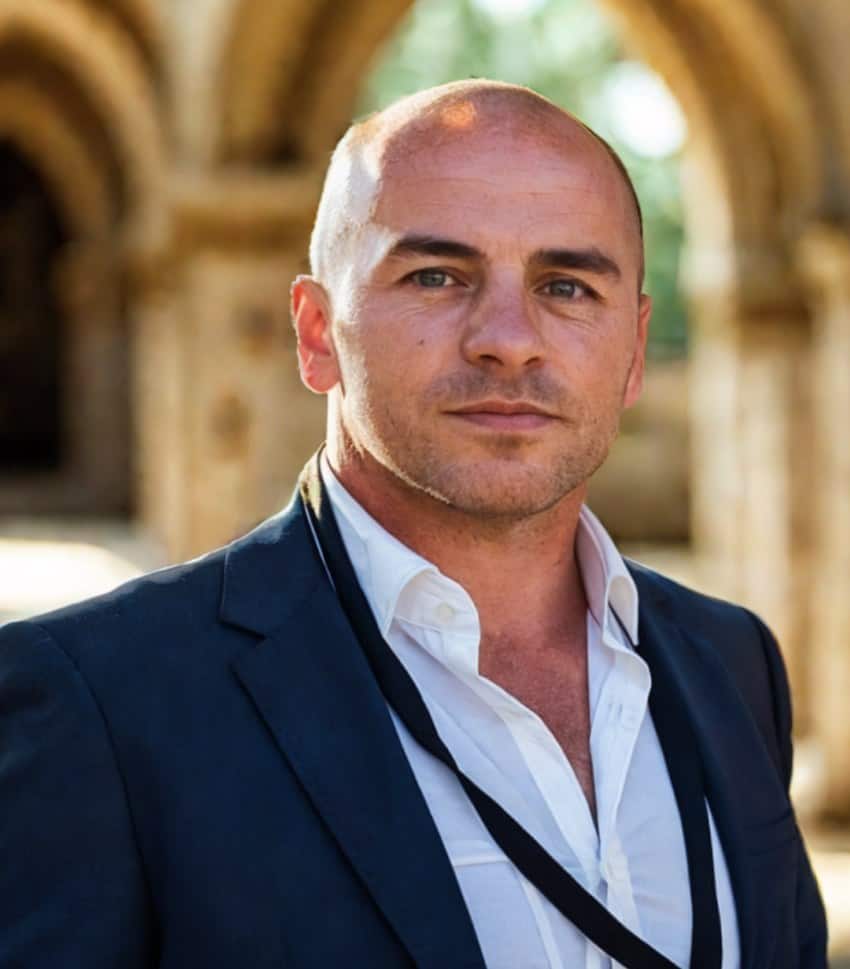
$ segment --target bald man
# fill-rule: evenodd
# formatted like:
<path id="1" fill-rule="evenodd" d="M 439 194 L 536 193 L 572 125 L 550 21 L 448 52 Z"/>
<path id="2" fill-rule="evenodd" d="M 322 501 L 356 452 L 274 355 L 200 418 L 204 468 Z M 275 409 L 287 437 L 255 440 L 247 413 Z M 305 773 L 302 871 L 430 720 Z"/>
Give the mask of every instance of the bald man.
<path id="1" fill-rule="evenodd" d="M 306 468 L 292 504 L 250 534 L 202 559 L 143 578 L 101 598 L 3 629 L 0 638 L 0 966 L 10 969 L 484 969 L 626 967 L 630 969 L 819 969 L 826 965 L 824 912 L 788 798 L 791 760 L 789 693 L 779 651 L 762 622 L 742 608 L 700 596 L 624 559 L 584 502 L 588 480 L 606 457 L 621 415 L 640 394 L 651 300 L 644 293 L 640 206 L 621 162 L 592 131 L 528 89 L 478 80 L 424 91 L 349 129 L 332 158 L 311 244 L 312 275 L 297 279 L 291 294 L 302 380 L 328 399 L 327 444 Z"/>

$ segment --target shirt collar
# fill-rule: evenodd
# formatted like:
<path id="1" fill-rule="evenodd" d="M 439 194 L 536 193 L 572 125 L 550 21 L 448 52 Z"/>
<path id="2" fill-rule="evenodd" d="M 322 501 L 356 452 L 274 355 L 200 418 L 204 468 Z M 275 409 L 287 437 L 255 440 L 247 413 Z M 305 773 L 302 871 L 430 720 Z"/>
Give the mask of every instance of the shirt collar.
<path id="1" fill-rule="evenodd" d="M 604 632 L 610 622 L 612 609 L 623 625 L 633 645 L 638 642 L 638 594 L 636 585 L 613 541 L 599 520 L 584 504 L 581 509 L 576 536 L 576 553 L 583 580 L 589 609 L 594 619 Z"/>
<path id="2" fill-rule="evenodd" d="M 341 535 L 356 575 L 385 639 L 396 615 L 402 595 L 414 579 L 427 573 L 454 587 L 456 583 L 441 574 L 434 565 L 394 537 L 361 506 L 336 478 L 323 452 L 319 470 L 336 516 Z M 623 624 L 632 642 L 637 643 L 638 629 L 638 595 L 636 586 L 622 558 L 604 527 L 586 505 L 581 507 L 576 537 L 576 551 L 590 613 L 604 632 L 611 617 L 610 606 Z"/>
<path id="3" fill-rule="evenodd" d="M 386 638 L 395 616 L 400 596 L 407 586 L 418 576 L 427 572 L 439 574 L 435 566 L 393 536 L 362 507 L 336 478 L 323 451 L 320 466 L 321 477 L 330 499 L 341 535 L 356 575 L 382 634 Z"/>

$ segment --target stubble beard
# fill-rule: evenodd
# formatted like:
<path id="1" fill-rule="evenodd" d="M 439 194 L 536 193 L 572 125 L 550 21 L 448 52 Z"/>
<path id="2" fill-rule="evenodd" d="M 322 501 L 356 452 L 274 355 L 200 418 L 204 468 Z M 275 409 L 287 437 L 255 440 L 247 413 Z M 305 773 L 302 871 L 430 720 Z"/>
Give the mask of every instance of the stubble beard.
<path id="1" fill-rule="evenodd" d="M 464 517 L 499 527 L 506 527 L 545 513 L 585 483 L 604 461 L 617 432 L 617 421 L 606 421 L 586 413 L 577 414 L 568 425 L 574 433 L 562 435 L 563 447 L 552 454 L 548 448 L 536 457 L 534 447 L 525 439 L 507 434 L 483 445 L 470 442 L 470 457 L 456 456 L 463 443 L 455 440 L 450 448 L 440 442 L 439 438 L 422 432 L 428 422 L 403 421 L 391 408 L 370 406 L 361 427 L 360 446 L 415 497 L 432 500 Z"/>

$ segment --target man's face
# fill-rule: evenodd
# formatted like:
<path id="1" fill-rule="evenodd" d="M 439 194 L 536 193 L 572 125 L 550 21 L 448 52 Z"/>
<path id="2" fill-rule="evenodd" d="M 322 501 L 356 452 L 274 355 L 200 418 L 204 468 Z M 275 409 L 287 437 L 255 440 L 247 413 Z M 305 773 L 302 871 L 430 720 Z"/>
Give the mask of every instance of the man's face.
<path id="1" fill-rule="evenodd" d="M 364 270 L 349 275 L 351 289 L 333 305 L 344 308 L 330 328 L 335 374 L 331 411 L 347 444 L 360 454 L 362 466 L 385 478 L 387 471 L 408 486 L 475 516 L 521 518 L 545 510 L 582 485 L 604 459 L 616 434 L 621 410 L 635 400 L 640 390 L 649 303 L 638 294 L 639 248 L 635 218 L 625 186 L 602 148 L 581 132 L 571 143 L 548 146 L 531 137 L 492 131 L 446 138 L 436 145 L 424 143 L 385 166 L 375 217 L 358 247 Z"/>

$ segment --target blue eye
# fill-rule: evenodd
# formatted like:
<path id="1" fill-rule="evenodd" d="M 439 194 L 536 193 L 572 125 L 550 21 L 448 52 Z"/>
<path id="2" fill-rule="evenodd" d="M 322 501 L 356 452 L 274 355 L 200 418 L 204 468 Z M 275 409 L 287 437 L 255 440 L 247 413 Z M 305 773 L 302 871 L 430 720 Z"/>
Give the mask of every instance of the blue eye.
<path id="1" fill-rule="evenodd" d="M 567 299 L 572 299 L 579 296 L 588 295 L 588 289 L 584 285 L 573 280 L 565 279 L 557 279 L 546 284 L 546 289 L 549 295 Z"/>
<path id="2" fill-rule="evenodd" d="M 419 285 L 425 288 L 441 288 L 452 282 L 450 275 L 445 271 L 437 269 L 423 269 L 413 273 L 410 278 Z"/>

